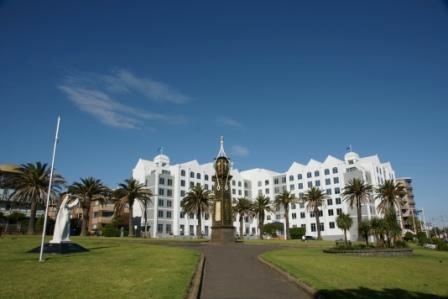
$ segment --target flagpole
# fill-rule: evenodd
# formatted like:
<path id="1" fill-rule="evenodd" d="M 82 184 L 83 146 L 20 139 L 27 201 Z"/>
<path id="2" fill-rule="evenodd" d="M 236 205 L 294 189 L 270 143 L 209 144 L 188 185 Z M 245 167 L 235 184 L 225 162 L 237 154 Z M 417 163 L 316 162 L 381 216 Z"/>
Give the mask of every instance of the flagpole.
<path id="1" fill-rule="evenodd" d="M 57 121 L 56 131 L 53 149 L 52 159 L 48 189 L 46 203 L 46 207 L 44 217 L 44 222 L 42 235 L 40 252 L 39 261 L 40 262 L 44 261 L 43 260 L 43 255 L 44 241 L 46 230 L 48 213 L 51 190 L 53 176 L 54 164 L 58 139 L 59 130 L 60 122 L 60 116 L 58 116 Z"/>

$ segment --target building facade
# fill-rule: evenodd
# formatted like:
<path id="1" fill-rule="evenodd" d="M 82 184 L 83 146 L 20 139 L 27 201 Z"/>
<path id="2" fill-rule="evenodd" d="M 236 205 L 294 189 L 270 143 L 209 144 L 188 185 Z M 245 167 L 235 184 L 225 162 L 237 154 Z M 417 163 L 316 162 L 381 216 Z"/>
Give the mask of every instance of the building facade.
<path id="1" fill-rule="evenodd" d="M 285 190 L 292 192 L 300 199 L 311 186 L 318 187 L 325 191 L 328 197 L 320 212 L 320 222 L 322 237 L 331 240 L 343 238 L 343 231 L 336 226 L 336 218 L 341 213 L 349 213 L 354 219 L 354 224 L 349 233 L 353 241 L 357 236 L 356 209 L 351 209 L 341 196 L 342 191 L 346 183 L 354 178 L 359 178 L 376 187 L 388 179 L 395 179 L 395 174 L 390 162 L 381 162 L 377 155 L 362 157 L 350 150 L 345 155 L 343 161 L 330 155 L 322 162 L 311 159 L 307 164 L 293 162 L 287 171 L 281 173 L 265 169 L 258 168 L 242 171 L 231 169 L 231 192 L 232 198 L 245 197 L 253 200 L 259 195 L 266 195 L 273 201 L 276 195 Z M 140 159 L 133 170 L 133 177 L 150 188 L 154 195 L 147 212 L 147 225 L 152 237 L 181 236 L 194 236 L 197 223 L 196 216 L 192 214 L 186 215 L 179 206 L 181 201 L 191 186 L 202 185 L 205 189 L 212 190 L 212 177 L 214 173 L 213 163 L 200 164 L 195 160 L 183 163 L 172 165 L 168 156 L 161 154 L 155 157 L 152 161 Z M 306 235 L 317 236 L 317 232 L 314 214 L 306 209 L 306 204 L 299 202 L 290 206 L 289 213 L 290 227 L 306 227 Z M 362 209 L 363 218 L 368 219 L 377 216 L 377 208 L 379 200 L 372 197 L 371 203 L 363 204 Z M 257 219 L 245 217 L 243 235 L 258 235 L 258 226 Z M 280 209 L 276 209 L 266 215 L 265 223 L 278 222 L 284 222 L 284 212 Z M 203 233 L 209 237 L 211 231 L 211 215 L 206 213 L 203 219 Z M 142 207 L 137 201 L 134 205 L 134 216 L 141 217 L 143 213 Z M 239 227 L 238 217 L 235 217 L 234 226 Z M 145 226 L 142 218 L 141 225 Z"/>

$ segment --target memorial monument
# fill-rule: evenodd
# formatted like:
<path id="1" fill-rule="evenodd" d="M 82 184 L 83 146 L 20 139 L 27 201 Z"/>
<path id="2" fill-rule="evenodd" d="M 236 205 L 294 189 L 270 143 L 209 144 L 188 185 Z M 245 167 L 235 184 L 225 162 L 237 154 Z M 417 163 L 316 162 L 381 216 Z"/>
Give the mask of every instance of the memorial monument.
<path id="1" fill-rule="evenodd" d="M 227 156 L 224 150 L 224 140 L 221 136 L 220 143 L 220 149 L 214 164 L 215 174 L 212 178 L 214 183 L 213 191 L 214 193 L 212 229 L 211 241 L 217 243 L 224 243 L 235 242 L 235 228 L 233 225 L 233 219 L 231 199 L 230 184 L 232 177 L 230 174 L 230 160 Z"/>

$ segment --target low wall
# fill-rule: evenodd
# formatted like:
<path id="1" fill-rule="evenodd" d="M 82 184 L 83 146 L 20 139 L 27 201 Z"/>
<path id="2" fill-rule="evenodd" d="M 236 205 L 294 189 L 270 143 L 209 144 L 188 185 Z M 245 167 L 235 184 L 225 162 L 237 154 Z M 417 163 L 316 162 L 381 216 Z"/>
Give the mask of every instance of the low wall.
<path id="1" fill-rule="evenodd" d="M 352 250 L 332 248 L 330 249 L 326 249 L 322 251 L 325 253 L 342 254 L 346 255 L 369 256 L 405 256 L 413 254 L 413 250 L 409 248 L 376 248 L 356 249 Z"/>

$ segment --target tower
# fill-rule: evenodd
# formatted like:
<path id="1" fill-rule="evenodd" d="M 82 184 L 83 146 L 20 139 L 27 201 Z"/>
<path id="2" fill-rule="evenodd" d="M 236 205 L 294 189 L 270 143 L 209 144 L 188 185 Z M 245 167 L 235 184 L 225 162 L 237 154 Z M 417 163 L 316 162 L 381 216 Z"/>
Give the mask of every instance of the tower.
<path id="1" fill-rule="evenodd" d="M 215 174 L 212 178 L 214 185 L 213 189 L 214 195 L 212 229 L 211 242 L 226 243 L 235 241 L 235 228 L 233 225 L 233 220 L 230 188 L 230 184 L 232 177 L 230 174 L 230 160 L 225 153 L 224 148 L 224 141 L 222 136 L 220 142 L 220 149 L 214 164 Z"/>

